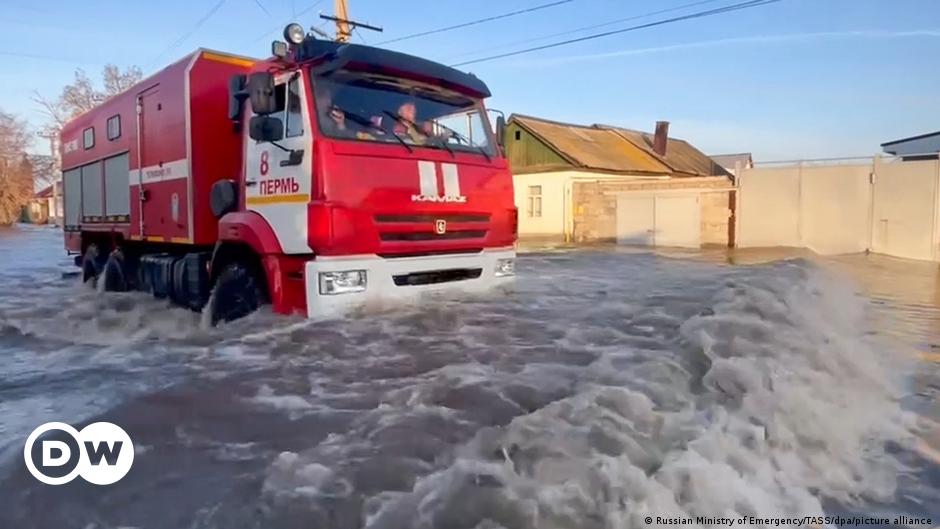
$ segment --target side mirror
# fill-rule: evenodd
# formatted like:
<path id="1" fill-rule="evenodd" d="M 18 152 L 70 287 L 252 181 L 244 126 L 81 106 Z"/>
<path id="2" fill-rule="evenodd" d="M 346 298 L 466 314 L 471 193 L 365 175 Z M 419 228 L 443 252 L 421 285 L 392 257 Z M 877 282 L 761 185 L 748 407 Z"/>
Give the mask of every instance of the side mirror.
<path id="1" fill-rule="evenodd" d="M 282 139 L 284 131 L 281 119 L 275 117 L 265 116 L 253 116 L 249 122 L 249 137 L 254 140 L 261 142 L 274 142 Z"/>
<path id="2" fill-rule="evenodd" d="M 277 103 L 275 93 L 274 77 L 271 73 L 263 72 L 258 72 L 250 75 L 248 79 L 248 90 L 253 112 L 258 115 L 264 116 L 276 112 L 277 108 Z"/>
<path id="3" fill-rule="evenodd" d="M 505 146 L 505 138 L 506 122 L 504 117 L 501 115 L 497 117 L 496 124 L 496 136 L 498 145 L 504 148 Z"/>

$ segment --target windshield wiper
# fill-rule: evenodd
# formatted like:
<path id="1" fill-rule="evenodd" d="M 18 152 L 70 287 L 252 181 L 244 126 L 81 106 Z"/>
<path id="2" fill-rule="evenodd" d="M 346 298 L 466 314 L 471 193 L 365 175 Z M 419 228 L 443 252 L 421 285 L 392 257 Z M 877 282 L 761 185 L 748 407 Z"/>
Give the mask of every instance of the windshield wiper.
<path id="1" fill-rule="evenodd" d="M 435 138 L 439 140 L 442 147 L 446 149 L 450 154 L 454 159 L 456 156 L 453 150 L 449 145 L 449 142 L 444 138 L 440 136 L 432 136 Z"/>
<path id="2" fill-rule="evenodd" d="M 488 152 L 481 146 L 474 145 L 470 139 L 464 136 L 455 130 L 439 122 L 435 122 L 436 125 L 447 131 L 450 135 L 469 147 L 476 149 L 479 152 L 484 155 L 488 162 L 492 160 Z M 454 155 L 454 150 L 449 146 L 449 142 L 440 136 L 434 136 L 441 140 L 441 145 L 450 152 L 453 157 Z M 407 122 L 414 126 L 417 128 L 416 124 L 405 118 L 398 116 L 392 116 L 402 122 Z"/>
<path id="3" fill-rule="evenodd" d="M 456 157 L 455 153 L 446 140 L 440 136 L 428 135 L 419 130 L 418 125 L 412 121 L 408 119 L 393 113 L 387 110 L 383 110 L 384 113 L 407 127 L 412 127 L 413 129 L 429 139 L 434 138 L 440 140 L 440 145 L 449 152 L 452 157 Z"/>
<path id="4" fill-rule="evenodd" d="M 468 147 L 474 148 L 482 154 L 488 162 L 494 161 L 490 157 L 490 153 L 486 152 L 482 145 L 474 145 L 472 141 L 467 137 L 453 129 L 439 122 L 437 126 L 451 133 L 456 138 L 462 142 Z"/>
<path id="5" fill-rule="evenodd" d="M 468 146 L 473 148 L 480 152 L 486 158 L 488 162 L 491 161 L 491 157 L 487 151 L 481 146 L 476 145 L 468 138 L 464 136 L 455 130 L 447 126 L 440 123 L 436 123 L 437 125 L 446 130 L 454 137 Z"/>
<path id="6" fill-rule="evenodd" d="M 384 137 L 386 131 L 379 125 L 375 123 L 371 120 L 355 113 L 349 112 L 340 107 L 336 106 L 337 109 L 344 113 L 345 116 L 358 123 L 363 126 L 368 127 L 381 132 Z M 394 134 L 391 134 L 394 138 L 406 148 L 410 152 L 414 152 L 411 146 L 401 138 Z"/>

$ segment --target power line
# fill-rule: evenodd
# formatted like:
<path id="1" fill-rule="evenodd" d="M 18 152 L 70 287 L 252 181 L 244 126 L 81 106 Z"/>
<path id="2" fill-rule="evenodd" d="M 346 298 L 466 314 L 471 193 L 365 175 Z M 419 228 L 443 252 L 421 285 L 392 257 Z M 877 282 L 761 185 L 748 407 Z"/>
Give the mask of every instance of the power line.
<path id="1" fill-rule="evenodd" d="M 254 3 L 269 17 L 271 17 L 271 14 L 267 9 L 262 3 L 260 0 L 254 0 Z"/>
<path id="2" fill-rule="evenodd" d="M 323 2 L 325 0 L 318 0 L 299 12 L 295 12 L 292 16 L 292 21 L 296 20 L 303 15 L 311 11 Z M 272 33 L 283 28 L 283 24 L 272 28 L 262 34 L 258 37 L 251 42 L 255 43 L 267 37 Z"/>
<path id="3" fill-rule="evenodd" d="M 670 8 L 634 15 L 628 17 L 606 22 L 577 28 L 547 35 L 519 40 L 500 45 L 464 52 L 451 56 L 451 58 L 463 57 L 489 51 L 548 39 L 600 28 L 618 24 L 625 22 L 681 10 L 705 4 L 717 2 L 722 0 L 699 0 L 694 2 L 684 4 Z"/>
<path id="4" fill-rule="evenodd" d="M 415 38 L 444 32 L 471 26 L 536 11 L 572 2 L 574 0 L 559 0 L 553 2 L 539 5 L 524 9 L 502 14 L 479 19 L 446 27 L 425 31 L 408 35 L 377 43 L 376 46 L 398 42 Z"/>
<path id="5" fill-rule="evenodd" d="M 643 24 L 611 31 L 604 32 L 558 42 L 489 56 L 449 65 L 455 67 L 484 62 L 533 52 L 585 41 L 592 40 L 609 36 L 668 24 L 681 21 L 706 17 L 729 12 L 761 6 L 782 1 L 780 0 L 751 0 L 727 6 Z"/>
<path id="6" fill-rule="evenodd" d="M 43 60 L 59 62 L 64 62 L 76 64 L 97 65 L 105 64 L 100 62 L 87 61 L 85 60 L 67 56 L 38 54 L 25 52 L 7 51 L 0 50 L 0 56 L 38 60 Z"/>
<path id="7" fill-rule="evenodd" d="M 364 43 L 362 44 L 368 45 L 367 41 L 358 27 L 354 27 L 353 32 L 353 33 L 359 37 L 359 39 Z"/>
<path id="8" fill-rule="evenodd" d="M 184 42 L 203 26 L 224 4 L 227 0 L 218 0 L 195 24 L 193 27 L 181 36 L 155 57 L 149 64 L 152 64 L 169 52 L 173 50 Z"/>

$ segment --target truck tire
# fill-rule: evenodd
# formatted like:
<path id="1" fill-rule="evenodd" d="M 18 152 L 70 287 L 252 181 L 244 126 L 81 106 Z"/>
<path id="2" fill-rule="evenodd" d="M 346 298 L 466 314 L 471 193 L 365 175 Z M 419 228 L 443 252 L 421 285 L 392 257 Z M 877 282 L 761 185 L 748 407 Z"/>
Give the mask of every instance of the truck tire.
<path id="1" fill-rule="evenodd" d="M 90 244 L 86 249 L 82 259 L 82 282 L 87 283 L 91 282 L 93 286 L 97 284 L 97 279 L 103 270 L 104 264 L 104 260 L 100 253 L 97 244 Z"/>
<path id="2" fill-rule="evenodd" d="M 257 279 L 248 267 L 240 263 L 231 263 L 225 267 L 219 276 L 211 293 L 206 308 L 209 312 L 212 326 L 216 325 L 220 322 L 230 322 L 248 315 L 257 310 L 263 302 L 263 294 L 259 283 Z"/>
<path id="3" fill-rule="evenodd" d="M 103 283 L 104 291 L 111 292 L 124 292 L 128 290 L 129 286 L 124 256 L 120 250 L 114 250 L 108 257 L 102 270 L 100 279 Z"/>

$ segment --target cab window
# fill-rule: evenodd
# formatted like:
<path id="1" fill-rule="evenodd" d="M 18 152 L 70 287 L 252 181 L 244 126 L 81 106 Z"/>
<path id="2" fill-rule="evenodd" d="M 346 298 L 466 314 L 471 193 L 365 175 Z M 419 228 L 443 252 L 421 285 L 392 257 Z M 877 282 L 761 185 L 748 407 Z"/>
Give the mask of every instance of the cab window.
<path id="1" fill-rule="evenodd" d="M 300 75 L 295 75 L 291 80 L 287 86 L 285 120 L 285 137 L 291 137 L 302 136 L 304 132 L 302 105 L 301 99 L 303 93 Z"/>

